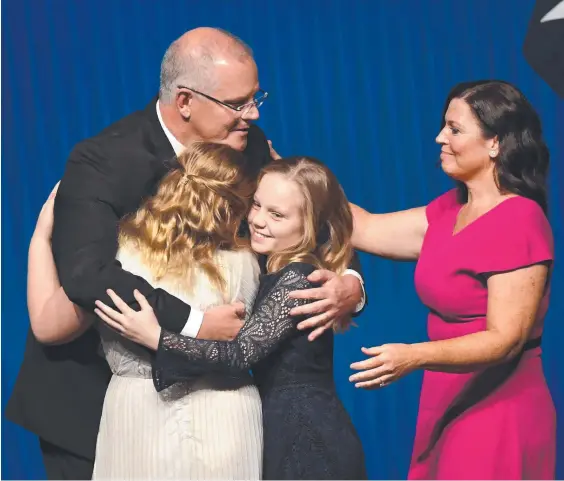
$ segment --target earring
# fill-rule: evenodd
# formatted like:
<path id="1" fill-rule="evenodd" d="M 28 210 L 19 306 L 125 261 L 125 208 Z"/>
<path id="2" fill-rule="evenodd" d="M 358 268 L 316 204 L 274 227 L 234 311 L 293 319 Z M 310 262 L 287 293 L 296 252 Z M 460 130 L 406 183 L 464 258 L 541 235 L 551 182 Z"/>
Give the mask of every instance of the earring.
<path id="1" fill-rule="evenodd" d="M 495 150 L 490 150 L 490 153 L 489 154 L 491 158 L 492 158 L 496 157 L 497 153 Z"/>

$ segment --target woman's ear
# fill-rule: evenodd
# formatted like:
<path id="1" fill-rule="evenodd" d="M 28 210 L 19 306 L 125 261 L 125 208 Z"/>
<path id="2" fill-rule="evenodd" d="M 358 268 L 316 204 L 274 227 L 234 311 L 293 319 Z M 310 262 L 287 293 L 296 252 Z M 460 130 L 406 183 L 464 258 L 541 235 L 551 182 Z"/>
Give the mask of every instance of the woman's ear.
<path id="1" fill-rule="evenodd" d="M 490 158 L 494 158 L 498 156 L 499 154 L 499 140 L 497 136 L 493 138 L 488 140 L 488 146 Z"/>

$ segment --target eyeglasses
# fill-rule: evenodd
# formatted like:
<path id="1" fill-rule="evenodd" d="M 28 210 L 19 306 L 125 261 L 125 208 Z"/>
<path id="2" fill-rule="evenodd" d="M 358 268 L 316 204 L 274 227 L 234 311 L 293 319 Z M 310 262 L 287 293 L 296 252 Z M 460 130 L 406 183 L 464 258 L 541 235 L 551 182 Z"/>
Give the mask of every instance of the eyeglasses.
<path id="1" fill-rule="evenodd" d="M 226 107 L 234 111 L 239 112 L 243 114 L 247 113 L 254 105 L 257 109 L 261 107 L 268 96 L 268 92 L 261 89 L 256 93 L 254 99 L 247 103 L 240 105 L 235 106 L 224 102 L 217 99 L 211 96 L 196 90 L 182 85 L 178 85 L 177 88 L 181 89 L 185 89 L 189 90 L 210 100 L 218 104 Z"/>

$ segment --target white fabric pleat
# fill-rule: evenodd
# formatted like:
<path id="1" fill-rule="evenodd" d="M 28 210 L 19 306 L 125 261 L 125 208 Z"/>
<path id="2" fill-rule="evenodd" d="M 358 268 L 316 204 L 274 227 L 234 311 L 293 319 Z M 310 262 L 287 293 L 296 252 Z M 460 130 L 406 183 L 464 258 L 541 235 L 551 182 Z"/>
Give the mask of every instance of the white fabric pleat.
<path id="1" fill-rule="evenodd" d="M 149 355 L 142 348 L 120 338 L 113 331 L 100 327 L 104 352 L 114 374 L 106 394 L 98 439 L 93 479 L 149 480 L 156 479 L 238 479 L 255 480 L 261 478 L 262 458 L 262 412 L 259 394 L 248 372 L 236 378 L 215 374 L 202 377 L 195 382 L 178 384 L 160 393 L 156 392 L 152 384 Z M 225 296 L 214 289 L 203 273 L 196 271 L 189 284 L 166 278 L 156 281 L 132 246 L 122 247 L 117 255 L 124 269 L 143 277 L 155 287 L 161 287 L 193 306 L 202 310 L 236 300 L 242 300 L 250 313 L 258 285 L 259 267 L 253 254 L 247 251 L 231 252 L 219 252 L 217 258 L 228 286 Z"/>

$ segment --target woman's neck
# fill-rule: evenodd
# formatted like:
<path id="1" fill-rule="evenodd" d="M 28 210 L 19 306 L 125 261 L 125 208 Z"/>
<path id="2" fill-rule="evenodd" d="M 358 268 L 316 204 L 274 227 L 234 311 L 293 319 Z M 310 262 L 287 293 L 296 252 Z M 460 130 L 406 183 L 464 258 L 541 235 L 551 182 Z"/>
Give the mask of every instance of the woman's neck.
<path id="1" fill-rule="evenodd" d="M 468 198 L 467 203 L 469 207 L 479 208 L 490 207 L 498 203 L 508 195 L 501 193 L 493 178 L 490 179 L 471 182 L 466 182 L 465 184 L 468 191 Z"/>

